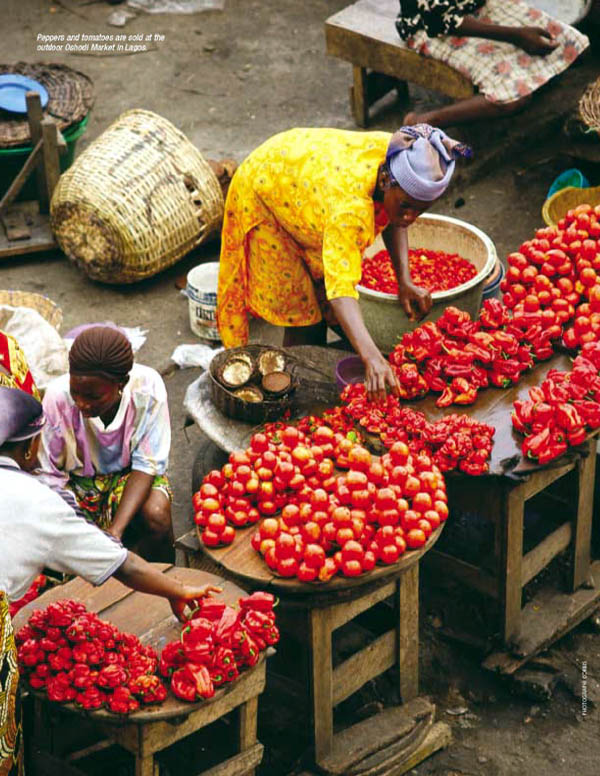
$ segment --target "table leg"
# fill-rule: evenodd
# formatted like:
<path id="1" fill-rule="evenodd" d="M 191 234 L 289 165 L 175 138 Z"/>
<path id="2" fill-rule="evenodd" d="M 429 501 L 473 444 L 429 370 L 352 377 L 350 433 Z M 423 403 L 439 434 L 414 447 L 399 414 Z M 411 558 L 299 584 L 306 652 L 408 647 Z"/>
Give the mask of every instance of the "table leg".
<path id="1" fill-rule="evenodd" d="M 329 620 L 329 611 L 325 609 L 313 609 L 310 613 L 310 637 L 311 641 L 312 673 L 311 681 L 312 691 L 314 738 L 315 746 L 315 759 L 317 763 L 331 751 L 333 740 L 333 675 L 332 652 L 332 633 Z"/>
<path id="2" fill-rule="evenodd" d="M 135 761 L 135 776 L 155 776 L 155 769 L 156 771 L 156 776 L 158 776 L 158 763 L 155 763 L 154 755 L 152 754 L 143 757 L 136 754 Z"/>
<path id="3" fill-rule="evenodd" d="M 596 440 L 592 440 L 588 456 L 580 459 L 577 466 L 578 480 L 578 491 L 577 512 L 575 517 L 573 551 L 573 566 L 572 577 L 570 581 L 571 591 L 575 591 L 588 579 L 591 559 L 591 540 L 593 516 L 594 487 L 596 460 Z"/>
<path id="4" fill-rule="evenodd" d="M 502 619 L 502 635 L 504 643 L 508 645 L 518 635 L 521 616 L 523 537 L 524 504 L 523 489 L 518 486 L 512 488 L 505 493 L 503 508 L 501 546 L 501 565 L 499 571 L 499 585 L 501 593 Z"/>
<path id="5" fill-rule="evenodd" d="M 367 84 L 367 74 L 366 69 L 359 66 L 353 66 L 353 85 L 351 88 L 351 100 L 353 113 L 356 124 L 361 127 L 366 128 L 368 124 L 369 114 L 369 108 Z"/>
<path id="6" fill-rule="evenodd" d="M 240 753 L 252 747 L 257 742 L 257 725 L 258 695 L 239 706 L 239 728 L 238 732 Z M 245 776 L 254 776 L 256 769 L 252 769 L 245 774 Z"/>
<path id="7" fill-rule="evenodd" d="M 415 563 L 411 568 L 400 577 L 397 583 L 397 661 L 399 676 L 399 691 L 402 702 L 406 703 L 418 695 L 419 681 L 419 564 Z"/>

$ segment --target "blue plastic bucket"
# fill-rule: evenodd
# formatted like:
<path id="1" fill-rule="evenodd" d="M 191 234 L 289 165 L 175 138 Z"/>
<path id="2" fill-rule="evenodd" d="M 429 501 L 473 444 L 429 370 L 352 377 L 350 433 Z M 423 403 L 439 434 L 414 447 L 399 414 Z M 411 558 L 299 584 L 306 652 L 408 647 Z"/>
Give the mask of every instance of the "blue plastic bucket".
<path id="1" fill-rule="evenodd" d="M 494 298 L 499 299 L 501 298 L 501 294 L 500 285 L 505 275 L 505 268 L 498 257 L 496 267 L 492 274 L 490 281 L 484 286 L 482 297 L 483 300 Z"/>
<path id="2" fill-rule="evenodd" d="M 220 340 L 216 320 L 218 276 L 219 272 L 219 262 L 209 262 L 198 266 L 188 272 L 186 292 L 189 302 L 190 327 L 195 335 L 206 340 L 216 341 Z"/>

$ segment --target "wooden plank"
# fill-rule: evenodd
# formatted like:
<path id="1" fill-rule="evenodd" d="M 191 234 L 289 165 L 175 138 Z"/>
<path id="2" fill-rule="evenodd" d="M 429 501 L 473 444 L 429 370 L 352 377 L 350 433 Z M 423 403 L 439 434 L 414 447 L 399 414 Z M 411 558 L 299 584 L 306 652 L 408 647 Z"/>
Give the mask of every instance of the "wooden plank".
<path id="1" fill-rule="evenodd" d="M 312 609 L 310 617 L 311 676 L 312 693 L 315 758 L 318 762 L 330 753 L 333 739 L 333 675 L 332 652 L 332 631 L 328 609 Z"/>
<path id="2" fill-rule="evenodd" d="M 51 252 L 58 247 L 50 226 L 48 216 L 39 213 L 39 204 L 35 201 L 31 202 L 16 203 L 9 209 L 8 213 L 15 211 L 22 211 L 30 233 L 30 238 L 17 241 L 9 240 L 3 229 L 0 229 L 0 259 L 21 255 L 43 252 Z"/>
<path id="3" fill-rule="evenodd" d="M 345 729 L 336 735 L 332 749 L 328 755 L 316 760 L 319 766 L 329 774 L 348 776 L 360 767 L 360 763 L 373 754 L 384 751 L 396 742 L 403 741 L 409 745 L 422 739 L 431 727 L 435 712 L 435 706 L 426 698 L 418 698 L 401 706 L 389 707 L 381 712 Z"/>
<path id="4" fill-rule="evenodd" d="M 481 568 L 441 551 L 433 550 L 424 558 L 425 570 L 431 569 L 435 573 L 446 575 L 459 579 L 466 584 L 493 598 L 499 598 L 499 593 L 497 579 Z"/>
<path id="5" fill-rule="evenodd" d="M 43 146 L 43 141 L 39 140 L 27 158 L 22 168 L 12 182 L 0 201 L 0 214 L 4 213 L 18 195 L 23 187 L 29 176 L 33 171 L 38 160 Z"/>
<path id="6" fill-rule="evenodd" d="M 551 560 L 567 548 L 571 542 L 572 532 L 572 527 L 570 522 L 566 522 L 550 534 L 533 549 L 523 556 L 522 565 L 522 570 L 521 585 L 524 586 L 551 562 Z"/>
<path id="7" fill-rule="evenodd" d="M 353 84 L 351 88 L 351 102 L 354 118 L 357 125 L 361 127 L 366 128 L 368 124 L 369 114 L 369 102 L 367 92 L 367 76 L 365 68 L 355 65 L 353 68 Z"/>
<path id="8" fill-rule="evenodd" d="M 42 138 L 42 126 L 43 114 L 40 97 L 37 92 L 28 92 L 26 95 L 27 115 L 31 138 L 32 147 L 35 147 Z M 47 192 L 47 188 L 43 158 L 39 158 L 36 168 L 36 183 L 37 195 L 39 203 L 40 213 L 46 215 L 49 211 L 49 202 Z"/>
<path id="9" fill-rule="evenodd" d="M 243 753 L 253 748 L 257 743 L 257 725 L 258 703 L 258 696 L 255 696 L 239 707 L 238 716 L 238 741 L 240 752 Z M 254 770 L 247 775 L 254 776 Z"/>
<path id="10" fill-rule="evenodd" d="M 57 126 L 51 118 L 47 117 L 42 120 L 43 156 L 47 190 L 48 194 L 48 201 L 51 201 L 52 195 L 60 177 L 60 166 L 57 134 L 58 130 Z"/>
<path id="11" fill-rule="evenodd" d="M 354 693 L 370 680 L 376 677 L 393 666 L 396 662 L 396 631 L 392 629 L 379 637 L 366 647 L 353 655 L 335 668 L 333 672 L 333 706 L 337 705 Z"/>
<path id="12" fill-rule="evenodd" d="M 593 515 L 596 455 L 596 441 L 587 444 L 589 456 L 579 459 L 577 466 L 578 491 L 577 502 L 577 512 L 575 521 L 573 555 L 573 567 L 571 581 L 571 590 L 574 591 L 587 581 L 589 574 L 591 558 L 591 543 Z"/>
<path id="13" fill-rule="evenodd" d="M 556 468 L 543 469 L 536 471 L 531 474 L 523 485 L 523 496 L 524 500 L 528 500 L 551 485 L 554 482 L 564 476 L 575 468 L 576 462 L 573 461 Z"/>
<path id="14" fill-rule="evenodd" d="M 506 493 L 501 553 L 501 566 L 499 570 L 499 584 L 501 592 L 502 620 L 501 630 L 504 643 L 508 644 L 512 640 L 518 635 L 520 626 L 522 588 L 521 583 L 522 578 L 523 534 L 524 504 L 522 486 L 517 486 Z"/>
<path id="15" fill-rule="evenodd" d="M 439 722 L 434 724 L 427 733 L 425 738 L 421 745 L 403 762 L 401 766 L 388 773 L 387 776 L 399 776 L 412 770 L 419 764 L 441 749 L 448 747 L 452 742 L 452 732 L 450 727 L 447 723 Z"/>
<path id="16" fill-rule="evenodd" d="M 399 674 L 399 691 L 403 703 L 407 703 L 418 695 L 419 683 L 419 567 L 416 565 L 400 577 L 397 583 L 397 612 L 398 616 L 397 637 L 397 658 Z"/>
<path id="17" fill-rule="evenodd" d="M 260 743 L 256 743 L 254 746 L 203 772 L 198 776 L 252 776 L 255 768 L 259 765 L 262 760 L 264 751 L 264 746 Z"/>
<path id="18" fill-rule="evenodd" d="M 509 651 L 499 651 L 492 654 L 483 661 L 482 666 L 486 669 L 504 674 L 512 674 L 538 653 L 543 651 L 590 615 L 600 602 L 600 559 L 591 564 L 590 572 L 595 584 L 592 588 L 581 588 L 573 593 L 563 593 L 549 586 L 542 588 L 530 602 L 524 607 L 521 615 L 522 635 Z"/>
<path id="19" fill-rule="evenodd" d="M 24 210 L 20 208 L 14 208 L 0 214 L 0 219 L 5 229 L 7 241 L 12 242 L 31 238 L 31 232 L 28 226 Z"/>
<path id="20" fill-rule="evenodd" d="M 41 751 L 34 748 L 31 754 L 31 758 L 33 769 L 33 773 L 37 776 L 87 776 L 83 771 L 46 751 Z"/>
<path id="21" fill-rule="evenodd" d="M 396 587 L 395 580 L 378 588 L 372 592 L 359 598 L 331 607 L 330 612 L 330 624 L 332 631 L 342 626 L 366 610 L 394 594 Z"/>
<path id="22" fill-rule="evenodd" d="M 158 765 L 155 761 L 154 757 L 152 754 L 145 757 L 140 757 L 136 756 L 135 761 L 135 776 L 158 776 Z"/>

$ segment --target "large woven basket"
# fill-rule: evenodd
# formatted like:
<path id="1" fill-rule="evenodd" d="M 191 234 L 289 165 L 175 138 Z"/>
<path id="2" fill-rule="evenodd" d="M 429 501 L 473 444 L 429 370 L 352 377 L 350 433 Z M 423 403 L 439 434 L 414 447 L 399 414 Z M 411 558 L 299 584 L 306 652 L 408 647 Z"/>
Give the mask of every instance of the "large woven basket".
<path id="1" fill-rule="evenodd" d="M 51 202 L 51 225 L 61 249 L 92 278 L 107 283 L 131 283 L 151 276 L 175 263 L 221 225 L 224 206 L 222 191 L 213 170 L 186 137 L 167 120 L 149 111 L 133 110 L 123 114 L 80 155 L 72 167 L 61 176 Z"/>
<path id="2" fill-rule="evenodd" d="M 567 187 L 557 192 L 545 201 L 542 210 L 542 216 L 545 222 L 549 226 L 555 226 L 566 214 L 570 210 L 582 204 L 588 204 L 594 207 L 600 203 L 600 187 L 589 187 L 583 188 L 571 187 Z"/>
<path id="3" fill-rule="evenodd" d="M 56 305 L 52 300 L 40 294 L 14 290 L 0 290 L 0 305 L 7 305 L 13 307 L 25 307 L 33 309 L 37 312 L 51 325 L 59 331 L 61 325 L 63 316 L 61 308 Z"/>

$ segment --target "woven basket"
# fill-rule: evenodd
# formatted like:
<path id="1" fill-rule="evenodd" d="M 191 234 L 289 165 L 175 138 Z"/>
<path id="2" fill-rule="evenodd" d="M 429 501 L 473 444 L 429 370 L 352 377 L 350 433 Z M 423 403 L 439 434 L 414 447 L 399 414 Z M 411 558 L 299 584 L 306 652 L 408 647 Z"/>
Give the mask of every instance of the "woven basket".
<path id="1" fill-rule="evenodd" d="M 600 77 L 588 86 L 580 100 L 579 105 L 579 112 L 582 120 L 590 131 L 594 131 L 600 134 Z"/>
<path id="2" fill-rule="evenodd" d="M 21 291 L 4 290 L 0 290 L 0 305 L 7 305 L 13 307 L 25 307 L 30 308 L 36 311 L 49 323 L 59 331 L 61 325 L 63 316 L 62 311 L 55 303 L 48 298 L 40 294 Z"/>
<path id="3" fill-rule="evenodd" d="M 209 165 L 186 137 L 167 120 L 149 111 L 133 110 L 123 114 L 81 154 L 71 168 L 62 175 L 53 195 L 51 206 L 51 225 L 61 249 L 93 279 L 108 283 L 132 283 L 151 276 L 173 264 L 218 229 L 222 221 L 224 205 L 221 187 Z"/>
<path id="4" fill-rule="evenodd" d="M 14 64 L 0 64 L 0 74 L 15 73 L 34 79 L 47 89 L 49 100 L 43 113 L 55 121 L 61 131 L 81 121 L 89 112 L 93 104 L 93 84 L 89 77 L 64 65 L 57 65 L 19 62 Z M 0 111 L 0 148 L 11 148 L 29 144 L 31 140 L 29 124 L 26 116 L 16 116 Z"/>
<path id="5" fill-rule="evenodd" d="M 582 204 L 588 204 L 594 207 L 600 203 L 600 186 L 587 188 L 569 187 L 560 190 L 545 201 L 542 210 L 542 216 L 545 223 L 549 226 L 555 226 L 561 218 L 565 216 L 568 211 Z"/>

